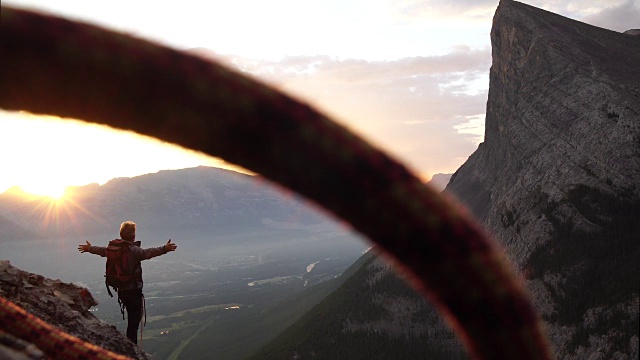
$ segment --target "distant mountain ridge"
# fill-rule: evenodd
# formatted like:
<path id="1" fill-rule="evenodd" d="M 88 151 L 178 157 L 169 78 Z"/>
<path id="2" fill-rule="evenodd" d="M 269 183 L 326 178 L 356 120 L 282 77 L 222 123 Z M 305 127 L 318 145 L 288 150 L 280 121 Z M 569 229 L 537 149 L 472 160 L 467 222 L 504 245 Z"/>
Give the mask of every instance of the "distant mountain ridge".
<path id="1" fill-rule="evenodd" d="M 0 231 L 3 239 L 7 240 L 18 239 L 23 239 L 27 238 L 32 239 L 36 239 L 40 236 L 36 233 L 27 229 L 13 221 L 5 217 L 0 215 Z"/>
<path id="2" fill-rule="evenodd" d="M 275 226 L 299 226 L 312 225 L 321 226 L 326 220 L 320 213 L 310 209 L 298 196 L 271 186 L 260 178 L 222 169 L 201 166 L 196 168 L 163 171 L 131 178 L 120 178 L 114 179 L 101 186 L 95 184 L 79 187 L 69 188 L 65 200 L 58 204 L 43 197 L 25 197 L 10 192 L 0 195 L 0 221 L 9 225 L 0 227 L 0 236 L 6 241 L 36 237 L 81 236 L 110 234 L 115 237 L 119 223 L 125 220 L 134 220 L 146 231 L 161 233 L 176 229 L 206 233 L 210 231 L 229 231 L 239 228 L 245 229 Z"/>
<path id="3" fill-rule="evenodd" d="M 444 190 L 449 182 L 453 174 L 445 174 L 437 173 L 439 174 L 434 174 L 432 178 L 428 183 L 430 185 L 440 190 Z"/>

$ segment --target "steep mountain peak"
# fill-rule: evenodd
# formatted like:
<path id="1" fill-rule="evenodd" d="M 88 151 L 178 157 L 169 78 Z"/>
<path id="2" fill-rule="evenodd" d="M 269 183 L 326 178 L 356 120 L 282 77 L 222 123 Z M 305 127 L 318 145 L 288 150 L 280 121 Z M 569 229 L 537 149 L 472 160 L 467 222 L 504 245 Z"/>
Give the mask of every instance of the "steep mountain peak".
<path id="1" fill-rule="evenodd" d="M 495 15 L 491 34 L 493 53 L 486 118 L 485 142 L 454 175 L 449 188 L 469 201 L 472 209 L 479 218 L 486 219 L 488 215 L 487 200 L 492 192 L 531 191 L 533 186 L 541 186 L 554 201 L 565 195 L 556 184 L 561 181 L 568 185 L 583 184 L 593 186 L 630 189 L 638 195 L 640 179 L 640 69 L 637 65 L 640 58 L 640 38 L 592 26 L 514 1 L 500 2 Z M 512 178 L 520 179 L 520 183 L 513 184 Z M 484 168 L 476 167 L 480 162 Z"/>
<path id="2" fill-rule="evenodd" d="M 486 115 L 485 140 L 453 176 L 447 188 L 465 202 L 504 246 L 509 256 L 525 277 L 558 351 L 558 358 L 583 358 L 600 353 L 605 359 L 617 353 L 638 357 L 638 311 L 627 311 L 638 302 L 638 266 L 634 265 L 640 252 L 637 222 L 640 211 L 640 68 L 640 37 L 599 28 L 514 1 L 501 1 L 495 14 L 491 34 L 493 63 L 490 72 L 490 83 Z M 616 324 L 606 319 L 615 317 L 626 319 Z"/>
<path id="3" fill-rule="evenodd" d="M 557 65 L 543 73 L 534 73 L 538 75 L 545 75 L 539 81 L 552 80 L 554 74 L 558 74 L 563 68 L 559 65 L 567 65 L 567 61 L 575 62 L 574 68 L 580 68 L 581 74 L 589 76 L 602 74 L 614 80 L 631 84 L 640 75 L 640 70 L 635 62 L 638 56 L 638 40 L 628 36 L 623 36 L 618 32 L 593 26 L 541 9 L 515 1 L 501 2 L 495 13 L 491 35 L 493 55 L 493 65 L 508 71 L 503 75 L 533 75 L 534 71 L 540 71 L 537 65 Z"/>

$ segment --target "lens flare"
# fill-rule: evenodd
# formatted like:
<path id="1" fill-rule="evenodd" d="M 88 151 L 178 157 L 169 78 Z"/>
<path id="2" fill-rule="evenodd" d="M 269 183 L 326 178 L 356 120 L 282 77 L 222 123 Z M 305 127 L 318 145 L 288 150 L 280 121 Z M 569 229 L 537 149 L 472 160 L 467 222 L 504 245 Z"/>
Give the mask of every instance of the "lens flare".
<path id="1" fill-rule="evenodd" d="M 23 191 L 33 195 L 47 197 L 53 200 L 62 200 L 65 194 L 65 186 L 54 184 L 41 183 L 37 184 L 22 186 Z"/>

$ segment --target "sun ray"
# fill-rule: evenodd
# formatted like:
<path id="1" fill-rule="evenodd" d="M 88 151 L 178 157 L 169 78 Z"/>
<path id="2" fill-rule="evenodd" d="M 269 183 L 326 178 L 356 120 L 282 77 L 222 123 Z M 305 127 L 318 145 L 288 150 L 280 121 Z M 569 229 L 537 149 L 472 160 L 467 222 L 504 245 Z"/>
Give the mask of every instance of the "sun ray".
<path id="1" fill-rule="evenodd" d="M 23 185 L 22 188 L 24 191 L 37 196 L 43 196 L 49 198 L 53 200 L 62 200 L 65 194 L 66 187 L 61 185 L 56 184 L 52 184 L 44 182 L 34 183 L 27 185 Z"/>

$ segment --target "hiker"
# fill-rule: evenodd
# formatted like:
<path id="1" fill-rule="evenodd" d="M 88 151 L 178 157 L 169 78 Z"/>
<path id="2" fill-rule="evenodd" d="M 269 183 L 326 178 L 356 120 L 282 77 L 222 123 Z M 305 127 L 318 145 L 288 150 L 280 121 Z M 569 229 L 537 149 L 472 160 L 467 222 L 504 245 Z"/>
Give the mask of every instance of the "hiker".
<path id="1" fill-rule="evenodd" d="M 108 258 L 106 280 L 108 293 L 111 295 L 109 288 L 110 277 L 110 266 L 109 261 L 112 256 L 107 254 L 109 250 L 113 255 L 113 249 L 117 250 L 125 246 L 129 251 L 121 251 L 125 255 L 120 256 L 124 264 L 121 277 L 125 279 L 118 285 L 112 285 L 116 290 L 123 315 L 126 308 L 128 321 L 127 332 L 127 337 L 133 342 L 137 344 L 137 331 L 142 318 L 144 297 L 142 292 L 143 286 L 141 261 L 153 258 L 176 250 L 177 246 L 169 240 L 164 246 L 146 249 L 140 248 L 140 241 L 135 241 L 136 231 L 136 224 L 131 221 L 126 221 L 121 224 L 120 229 L 120 239 L 110 241 L 108 247 L 92 246 L 89 240 L 84 244 L 78 246 L 78 250 L 82 253 L 88 252 Z"/>

